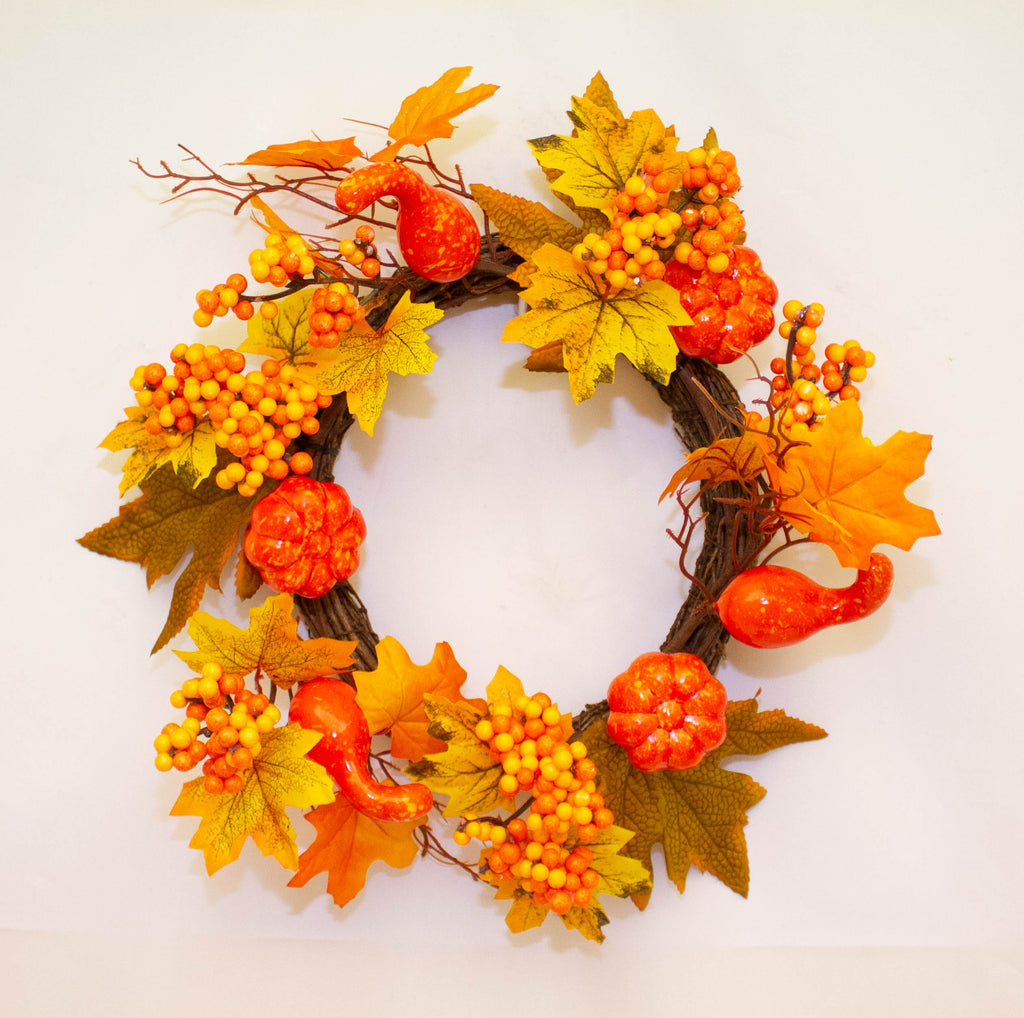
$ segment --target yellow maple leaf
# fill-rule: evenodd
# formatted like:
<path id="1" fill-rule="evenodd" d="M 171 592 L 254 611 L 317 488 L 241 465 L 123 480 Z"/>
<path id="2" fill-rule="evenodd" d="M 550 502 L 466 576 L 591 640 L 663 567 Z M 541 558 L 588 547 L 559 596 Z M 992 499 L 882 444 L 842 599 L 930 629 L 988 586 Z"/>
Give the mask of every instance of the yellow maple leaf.
<path id="1" fill-rule="evenodd" d="M 133 450 L 123 465 L 119 493 L 122 497 L 131 487 L 137 486 L 163 464 L 168 463 L 184 482 L 195 488 L 217 465 L 218 452 L 212 424 L 205 420 L 183 435 L 181 445 L 169 449 L 163 432 L 153 435 L 146 430 L 145 421 L 157 411 L 134 407 L 125 408 L 126 420 L 121 422 L 105 437 L 99 446 L 110 451 Z"/>
<path id="2" fill-rule="evenodd" d="M 198 608 L 207 585 L 220 591 L 220 576 L 229 557 L 237 547 L 241 529 L 248 521 L 252 508 L 252 500 L 219 488 L 211 475 L 194 487 L 179 477 L 170 464 L 165 464 L 140 483 L 142 493 L 139 498 L 121 507 L 119 515 L 80 538 L 79 543 L 90 550 L 122 560 L 135 562 L 145 567 L 148 586 L 173 570 L 190 551 L 191 559 L 175 581 L 168 618 L 153 648 L 153 653 L 162 647 L 179 631 Z"/>
<path id="3" fill-rule="evenodd" d="M 430 302 L 414 303 L 406 290 L 380 330 L 361 323 L 345 334 L 337 349 L 318 352 L 317 366 L 313 373 L 313 380 L 320 392 L 333 395 L 345 391 L 349 410 L 366 433 L 372 435 L 387 393 L 389 374 L 430 373 L 437 354 L 427 345 L 430 338 L 424 330 L 443 318 L 443 311 Z"/>
<path id="4" fill-rule="evenodd" d="M 899 431 L 878 447 L 862 434 L 863 415 L 857 400 L 846 400 L 831 408 L 821 429 L 812 433 L 806 445 L 798 445 L 786 451 L 781 464 L 772 456 L 765 462 L 772 487 L 779 495 L 777 510 L 800 531 L 830 546 L 843 566 L 867 569 L 872 549 L 881 542 L 908 551 L 918 538 L 940 533 L 934 513 L 905 499 L 905 487 L 924 473 L 924 461 L 931 449 L 931 436 Z"/>
<path id="5" fill-rule="evenodd" d="M 277 686 L 287 689 L 297 682 L 346 670 L 354 663 L 351 654 L 357 645 L 355 641 L 346 641 L 327 638 L 301 639 L 298 635 L 298 623 L 293 614 L 293 599 L 288 593 L 267 597 L 263 605 L 250 609 L 248 627 L 244 630 L 202 611 L 192 615 L 187 632 L 198 650 L 174 652 L 198 673 L 206 662 L 217 662 L 229 673 L 245 675 L 257 671 L 269 676 Z"/>
<path id="6" fill-rule="evenodd" d="M 343 797 L 338 797 L 334 802 L 319 806 L 305 816 L 318 832 L 314 841 L 299 857 L 298 870 L 287 886 L 302 887 L 316 874 L 324 872 L 328 875 L 327 890 L 340 908 L 355 897 L 364 887 L 368 868 L 377 859 L 394 868 L 405 868 L 412 864 L 419 852 L 419 846 L 413 836 L 414 830 L 425 822 L 425 818 L 413 821 L 379 822 L 360 813 Z"/>
<path id="7" fill-rule="evenodd" d="M 427 754 L 404 769 L 404 773 L 428 786 L 433 793 L 450 796 L 443 816 L 452 817 L 472 813 L 483 815 L 496 807 L 511 808 L 514 801 L 501 793 L 498 782 L 503 773 L 502 766 L 491 757 L 489 746 L 476 738 L 475 727 L 486 712 L 468 701 L 453 701 L 427 692 L 423 697 L 424 707 L 429 719 L 428 734 L 446 744 L 444 752 Z"/>
<path id="8" fill-rule="evenodd" d="M 334 783 L 323 767 L 307 759 L 305 755 L 321 737 L 320 733 L 309 731 L 294 723 L 271 730 L 262 736 L 262 749 L 245 775 L 243 788 L 236 794 L 211 794 L 205 791 L 202 776 L 186 783 L 171 811 L 171 816 L 200 816 L 202 820 L 189 846 L 203 851 L 208 874 L 212 874 L 238 857 L 247 838 L 251 838 L 263 854 L 273 856 L 284 868 L 295 869 L 299 866 L 294 830 L 285 811 L 286 807 L 307 808 L 332 802 L 334 798 Z"/>
<path id="9" fill-rule="evenodd" d="M 419 89 L 403 100 L 398 113 L 387 131 L 392 143 L 370 157 L 373 162 L 392 162 L 399 150 L 407 144 L 421 146 L 434 139 L 451 137 L 454 129 L 451 119 L 490 97 L 498 89 L 497 85 L 481 84 L 461 92 L 457 90 L 468 76 L 473 67 L 468 66 L 449 69 L 433 84 Z"/>
<path id="10" fill-rule="evenodd" d="M 308 308 L 311 301 L 311 292 L 307 289 L 277 300 L 278 314 L 272 319 L 266 319 L 261 315 L 255 315 L 247 322 L 247 337 L 238 348 L 239 352 L 273 357 L 288 363 L 297 364 L 308 362 L 314 356 L 314 349 L 309 342 Z"/>
<path id="11" fill-rule="evenodd" d="M 245 159 L 231 165 L 254 165 L 280 167 L 306 167 L 330 171 L 344 169 L 355 158 L 361 157 L 363 153 L 355 143 L 354 137 L 329 141 L 313 140 L 303 140 L 291 143 L 276 144 L 248 155 Z"/>
<path id="12" fill-rule="evenodd" d="M 584 235 L 584 229 L 560 217 L 541 203 L 513 195 L 479 184 L 472 184 L 471 189 L 474 199 L 498 230 L 501 241 L 520 257 L 527 259 L 546 243 L 551 243 L 560 248 L 571 249 Z"/>
<path id="13" fill-rule="evenodd" d="M 570 390 L 577 403 L 594 395 L 597 384 L 614 380 L 615 358 L 621 353 L 654 382 L 665 385 L 676 365 L 678 348 L 668 326 L 692 324 L 680 303 L 677 290 L 661 281 L 650 281 L 635 289 L 623 290 L 610 297 L 603 296 L 593 276 L 577 266 L 571 254 L 547 243 L 531 256 L 536 269 L 522 298 L 532 309 L 510 321 L 503 330 L 502 341 L 521 342 L 536 349 L 557 341 L 563 346 L 563 362 L 570 375 Z"/>
<path id="14" fill-rule="evenodd" d="M 424 694 L 430 692 L 452 701 L 465 700 L 460 690 L 467 674 L 455 658 L 447 642 L 437 643 L 431 660 L 425 665 L 414 664 L 403 646 L 394 637 L 384 636 L 376 646 L 378 666 L 373 672 L 353 672 L 357 690 L 357 701 L 366 718 L 371 734 L 391 731 L 391 756 L 414 761 L 421 759 L 424 754 L 443 751 L 444 743 L 428 734 L 430 722 L 424 706 Z M 480 700 L 470 700 L 471 705 L 483 710 L 487 704 Z"/>
<path id="15" fill-rule="evenodd" d="M 570 118 L 575 128 L 571 136 L 549 135 L 529 142 L 537 162 L 548 172 L 552 190 L 568 196 L 577 206 L 605 211 L 611 209 L 615 197 L 630 177 L 640 172 L 648 155 L 657 154 L 664 158 L 666 169 L 673 170 L 680 164 L 681 156 L 675 152 L 677 139 L 653 110 L 637 111 L 625 119 L 606 85 L 580 97 L 573 97 Z"/>

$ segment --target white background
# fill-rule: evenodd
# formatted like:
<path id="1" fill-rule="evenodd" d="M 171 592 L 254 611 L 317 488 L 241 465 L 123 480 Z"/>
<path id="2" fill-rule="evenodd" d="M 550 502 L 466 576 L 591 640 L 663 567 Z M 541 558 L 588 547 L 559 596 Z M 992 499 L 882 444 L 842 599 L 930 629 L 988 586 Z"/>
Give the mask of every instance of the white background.
<path id="1" fill-rule="evenodd" d="M 4 382 L 3 736 L 0 742 L 0 986 L 10 1015 L 163 1013 L 168 1001 L 236 1001 L 246 1007 L 447 1014 L 532 1010 L 739 1013 L 1013 1015 L 1023 1007 L 1020 609 L 1019 302 L 1021 11 L 1016 3 L 691 3 L 273 3 L 77 4 L 12 0 L 2 19 Z M 188 842 L 197 821 L 167 817 L 178 781 L 151 768 L 151 745 L 183 669 L 169 649 L 149 657 L 166 612 L 172 579 L 147 592 L 141 569 L 85 552 L 73 540 L 117 513 L 118 458 L 96 448 L 129 401 L 130 372 L 193 336 L 193 293 L 241 268 L 260 236 L 215 199 L 161 207 L 165 192 L 129 164 L 172 158 L 180 141 L 220 165 L 271 143 L 352 134 L 345 117 L 388 123 L 404 96 L 452 66 L 472 64 L 475 82 L 502 85 L 434 154 L 462 165 L 469 179 L 540 199 L 546 195 L 524 139 L 569 130 L 563 111 L 600 68 L 626 111 L 653 106 L 690 146 L 712 125 L 739 159 L 749 234 L 783 295 L 826 304 L 825 341 L 857 337 L 879 357 L 865 396 L 866 433 L 880 443 L 898 428 L 935 434 L 934 451 L 910 497 L 935 510 L 944 533 L 894 555 L 897 582 L 889 603 L 869 620 L 774 654 L 735 648 L 720 673 L 734 699 L 752 695 L 829 729 L 830 738 L 738 763 L 769 790 L 747 825 L 753 883 L 746 901 L 695 870 L 681 898 L 655 858 L 655 894 L 645 914 L 613 901 L 607 943 L 598 948 L 553 922 L 518 938 L 505 931 L 503 909 L 459 875 L 425 861 L 406 871 L 373 870 L 363 895 L 342 912 L 323 893 L 324 877 L 290 891 L 287 872 L 252 849 L 211 880 Z M 418 662 L 449 640 L 477 696 L 501 664 L 572 710 L 601 695 L 610 678 L 661 640 L 684 593 L 657 497 L 681 456 L 660 402 L 628 365 L 586 405 L 573 407 L 562 378 L 521 372 L 522 348 L 498 342 L 512 303 L 469 308 L 436 328 L 434 375 L 395 380 L 375 437 L 354 436 L 337 468 L 371 528 L 358 584 L 379 632 L 397 636 Z M 229 596 L 209 595 L 204 608 L 243 623 L 247 613 Z M 829 583 L 850 579 L 820 556 L 801 563 Z M 226 321 L 206 335 L 228 345 L 241 339 Z"/>

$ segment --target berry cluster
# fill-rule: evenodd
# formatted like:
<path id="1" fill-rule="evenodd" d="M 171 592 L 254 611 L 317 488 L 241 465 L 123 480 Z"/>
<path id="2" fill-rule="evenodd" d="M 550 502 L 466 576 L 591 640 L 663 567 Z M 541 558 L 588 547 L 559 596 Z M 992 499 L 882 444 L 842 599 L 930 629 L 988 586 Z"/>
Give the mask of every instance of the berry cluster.
<path id="1" fill-rule="evenodd" d="M 189 771 L 205 758 L 203 769 L 205 790 L 213 795 L 225 792 L 233 794 L 241 790 L 244 782 L 243 773 L 250 769 L 261 750 L 260 736 L 271 730 L 281 718 L 281 711 L 263 694 L 245 689 L 243 676 L 225 673 L 219 662 L 207 662 L 202 668 L 199 676 L 188 679 L 170 697 L 171 706 L 187 711 L 183 724 L 168 723 L 154 741 L 155 765 L 159 771 Z"/>
<path id="2" fill-rule="evenodd" d="M 740 178 L 736 170 L 736 160 L 733 153 L 719 149 L 716 138 L 709 136 L 703 146 L 694 148 L 685 153 L 687 165 L 681 173 L 681 186 L 694 193 L 697 200 L 706 205 L 712 204 L 722 197 L 730 197 L 737 193 L 741 185 Z"/>
<path id="3" fill-rule="evenodd" d="M 341 281 L 336 281 L 314 290 L 308 312 L 310 346 L 316 347 L 333 348 L 338 346 L 341 335 L 350 330 L 354 324 L 365 318 L 365 310 L 347 284 Z"/>
<path id="4" fill-rule="evenodd" d="M 600 830 L 612 825 L 615 820 L 596 787 L 596 766 L 582 741 L 566 741 L 571 733 L 558 710 L 545 693 L 521 697 L 513 705 L 498 704 L 476 725 L 476 737 L 489 745 L 491 756 L 503 769 L 498 788 L 509 798 L 521 792 L 533 793 L 527 817 L 515 817 L 506 823 L 467 817 L 454 836 L 456 844 L 466 845 L 474 837 L 488 844 L 481 860 L 495 881 L 513 881 L 536 902 L 563 916 L 574 906 L 585 907 L 599 878 L 589 867 L 593 856 L 587 845 L 596 839 Z"/>
<path id="5" fill-rule="evenodd" d="M 670 251 L 684 222 L 679 213 L 667 207 L 669 197 L 679 177 L 665 171 L 662 157 L 653 153 L 644 161 L 643 174 L 630 177 L 614 200 L 614 211 L 609 211 L 611 222 L 604 234 L 589 233 L 573 249 L 574 260 L 598 279 L 603 279 L 610 288 L 617 290 L 641 285 L 644 281 L 662 278 L 666 267 L 660 253 Z"/>
<path id="6" fill-rule="evenodd" d="M 218 486 L 226 490 L 236 486 L 239 494 L 249 497 L 257 492 L 266 477 L 281 481 L 290 474 L 308 474 L 312 467 L 312 458 L 302 450 L 286 456 L 289 444 L 301 435 L 313 436 L 319 429 L 318 412 L 331 405 L 332 397 L 319 393 L 315 386 L 300 379 L 295 365 L 268 359 L 262 363 L 260 370 L 231 376 L 227 381 L 227 396 L 211 409 L 210 416 L 216 428 L 215 441 L 219 447 L 227 449 L 238 460 L 227 465 L 214 476 Z"/>
<path id="7" fill-rule="evenodd" d="M 783 307 L 784 320 L 779 327 L 780 335 L 788 342 L 787 355 L 772 360 L 770 366 L 772 373 L 770 405 L 791 438 L 800 439 L 821 426 L 823 418 L 834 400 L 858 400 L 861 395 L 856 383 L 863 382 L 875 361 L 874 353 L 863 349 L 857 340 L 829 344 L 825 349 L 823 362 L 818 366 L 813 348 L 825 311 L 820 303 L 803 304 L 799 301 L 790 299 Z"/>
<path id="8" fill-rule="evenodd" d="M 138 367 L 130 380 L 138 405 L 150 411 L 144 426 L 151 435 L 163 435 L 169 449 L 181 445 L 183 436 L 205 421 L 212 423 L 216 443 L 237 458 L 217 473 L 215 482 L 226 491 L 237 485 L 240 495 L 253 496 L 267 477 L 280 481 L 290 474 L 308 474 L 313 462 L 307 452 L 286 453 L 290 443 L 301 435 L 314 435 L 319 429 L 318 412 L 330 405 L 333 399 L 299 378 L 295 366 L 268 358 L 258 371 L 245 372 L 246 358 L 236 350 L 197 343 L 176 345 L 171 351 L 172 373 L 158 363 Z"/>
<path id="9" fill-rule="evenodd" d="M 380 272 L 380 264 L 374 244 L 375 232 L 369 224 L 362 224 L 357 228 L 355 238 L 345 238 L 338 242 L 339 254 L 344 261 L 360 269 L 366 278 L 375 278 Z"/>

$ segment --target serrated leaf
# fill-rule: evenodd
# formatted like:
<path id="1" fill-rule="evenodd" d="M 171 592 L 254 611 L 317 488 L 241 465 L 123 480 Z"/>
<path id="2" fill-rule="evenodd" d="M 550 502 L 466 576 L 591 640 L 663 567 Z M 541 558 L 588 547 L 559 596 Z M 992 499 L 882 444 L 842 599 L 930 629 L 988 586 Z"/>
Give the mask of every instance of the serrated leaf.
<path id="1" fill-rule="evenodd" d="M 415 761 L 430 753 L 443 752 L 445 744 L 428 733 L 430 722 L 424 704 L 424 696 L 428 693 L 444 697 L 453 702 L 465 700 L 460 689 L 467 675 L 455 658 L 449 645 L 443 642 L 437 644 L 431 659 L 426 665 L 415 665 L 401 644 L 391 636 L 385 636 L 376 645 L 378 667 L 372 672 L 353 672 L 357 690 L 357 701 L 366 718 L 371 734 L 391 732 L 390 754 L 394 757 Z M 471 706 L 482 711 L 487 708 L 483 700 L 468 700 Z"/>
<path id="2" fill-rule="evenodd" d="M 682 894 L 690 865 L 711 874 L 744 897 L 749 887 L 749 865 L 744 831 L 748 810 L 764 796 L 766 790 L 746 774 L 722 768 L 721 763 L 728 755 L 762 753 L 783 745 L 823 738 L 824 730 L 778 711 L 759 712 L 755 701 L 730 702 L 727 709 L 727 741 L 691 770 L 646 773 L 633 767 L 624 752 L 609 739 L 604 721 L 596 722 L 580 734 L 598 768 L 606 804 L 615 815 L 617 824 L 637 833 L 621 851 L 651 869 L 651 851 L 656 842 L 663 845 L 667 875 Z M 651 891 L 631 894 L 640 909 L 646 906 Z"/>
<path id="3" fill-rule="evenodd" d="M 305 167 L 331 171 L 345 169 L 352 160 L 362 156 L 362 152 L 356 144 L 354 136 L 330 141 L 308 140 L 272 145 L 251 154 L 240 162 L 230 165 L 253 165 L 279 167 Z"/>
<path id="4" fill-rule="evenodd" d="M 320 733 L 308 731 L 295 723 L 264 733 L 261 739 L 262 749 L 245 775 L 243 789 L 235 794 L 211 794 L 205 791 L 202 776 L 186 783 L 171 811 L 171 816 L 198 816 L 203 819 L 189 845 L 203 851 L 207 872 L 211 875 L 238 857 L 247 838 L 251 838 L 263 854 L 273 856 L 284 868 L 297 869 L 298 859 L 294 830 L 285 812 L 286 807 L 307 808 L 332 802 L 334 798 L 334 783 L 324 768 L 306 758 L 306 754 L 321 738 Z"/>
<path id="5" fill-rule="evenodd" d="M 428 733 L 448 745 L 443 752 L 427 755 L 406 767 L 404 772 L 415 780 L 424 783 L 436 794 L 450 796 L 443 816 L 452 817 L 472 813 L 483 815 L 496 807 L 510 809 L 513 801 L 502 795 L 497 785 L 504 770 L 491 756 L 488 745 L 477 739 L 474 729 L 485 712 L 467 701 L 453 701 L 427 693 L 424 697 L 424 706 L 430 722 Z"/>
<path id="6" fill-rule="evenodd" d="M 268 356 L 293 364 L 309 361 L 313 353 L 313 348 L 309 342 L 308 308 L 311 300 L 311 293 L 307 288 L 275 301 L 279 313 L 271 320 L 255 314 L 247 323 L 247 337 L 238 348 L 239 352 Z"/>
<path id="7" fill-rule="evenodd" d="M 520 257 L 526 259 L 546 243 L 551 243 L 560 248 L 569 249 L 584 237 L 583 229 L 564 219 L 540 203 L 513 195 L 479 184 L 472 184 L 471 189 L 474 199 L 498 230 L 501 241 Z"/>
<path id="8" fill-rule="evenodd" d="M 185 624 L 198 607 L 207 586 L 220 590 L 220 577 L 226 562 L 237 546 L 241 528 L 247 523 L 252 510 L 253 500 L 219 488 L 210 476 L 194 487 L 182 480 L 167 463 L 141 483 L 142 496 L 120 508 L 119 515 L 80 538 L 79 543 L 90 550 L 126 561 L 136 562 L 145 568 L 148 586 L 172 571 L 191 549 L 191 559 L 175 583 L 168 618 L 153 648 L 153 653 L 164 646 Z"/>
<path id="9" fill-rule="evenodd" d="M 522 298 L 532 309 L 508 322 L 501 337 L 504 342 L 521 342 L 535 349 L 560 341 L 563 348 L 563 362 L 570 375 L 570 392 L 577 403 L 593 395 L 599 383 L 614 381 L 616 357 L 621 353 L 648 378 L 665 385 L 676 365 L 678 349 L 669 326 L 692 324 L 679 301 L 678 292 L 662 281 L 649 281 L 637 289 L 623 290 L 609 297 L 603 295 L 592 275 L 578 267 L 570 253 L 548 244 L 531 256 L 536 269 Z"/>
<path id="10" fill-rule="evenodd" d="M 625 119 L 606 86 L 596 88 L 592 94 L 573 98 L 570 118 L 575 128 L 571 136 L 551 135 L 528 142 L 541 168 L 558 174 L 551 181 L 552 190 L 567 196 L 580 207 L 604 210 L 610 209 L 615 197 L 630 177 L 642 171 L 644 160 L 651 154 L 661 154 L 668 169 L 674 168 L 681 159 L 675 152 L 677 140 L 652 109 L 635 112 Z"/>
<path id="11" fill-rule="evenodd" d="M 328 351 L 318 351 L 318 365 L 313 374 L 314 383 L 320 392 L 332 395 L 345 391 L 349 410 L 366 433 L 372 435 L 386 396 L 390 374 L 430 373 L 437 355 L 428 345 L 430 338 L 424 330 L 437 323 L 445 313 L 431 302 L 414 303 L 406 290 L 379 331 L 361 323 L 345 334 L 338 347 Z"/>
<path id="12" fill-rule="evenodd" d="M 297 872 L 287 886 L 302 887 L 313 877 L 323 871 L 328 875 L 327 890 L 340 908 L 354 898 L 364 887 L 368 869 L 373 862 L 380 860 L 393 868 L 409 867 L 419 853 L 419 846 L 413 836 L 414 830 L 425 822 L 425 818 L 412 821 L 380 822 L 366 816 L 358 811 L 340 795 L 334 802 L 319 806 L 305 816 L 317 831 L 315 841 L 299 856 Z"/>
<path id="13" fill-rule="evenodd" d="M 183 435 L 181 444 L 175 448 L 169 448 L 163 433 L 152 435 L 146 430 L 145 421 L 157 411 L 133 407 L 125 408 L 127 420 L 121 422 L 105 437 L 99 446 L 110 451 L 133 450 L 123 465 L 119 493 L 122 497 L 130 488 L 138 485 L 163 464 L 169 463 L 183 481 L 194 488 L 216 467 L 218 454 L 212 423 L 204 421 Z"/>
<path id="14" fill-rule="evenodd" d="M 263 605 L 250 609 L 248 627 L 244 630 L 223 619 L 218 619 L 204 612 L 195 613 L 188 624 L 188 631 L 197 651 L 175 651 L 176 655 L 198 673 L 206 662 L 217 662 L 229 673 L 245 675 L 257 671 L 269 676 L 280 688 L 288 689 L 296 682 L 348 670 L 354 664 L 351 654 L 357 645 L 355 641 L 345 641 L 326 638 L 302 639 L 298 636 L 298 623 L 293 614 L 293 599 L 288 593 L 267 597 Z"/>
<path id="15" fill-rule="evenodd" d="M 698 448 L 689 453 L 683 466 L 675 472 L 662 494 L 661 499 L 673 494 L 683 486 L 694 481 L 707 481 L 709 488 L 732 480 L 749 485 L 764 471 L 766 457 L 774 453 L 777 444 L 768 434 L 752 429 L 745 429 L 741 436 L 718 439 L 706 447 Z"/>
<path id="16" fill-rule="evenodd" d="M 369 158 L 376 162 L 392 161 L 402 147 L 408 144 L 420 146 L 434 139 L 451 137 L 455 129 L 451 119 L 493 95 L 498 85 L 481 84 L 461 92 L 457 90 L 468 76 L 472 66 L 451 68 L 431 85 L 421 88 L 403 100 L 398 113 L 387 131 L 393 142 Z"/>
<path id="17" fill-rule="evenodd" d="M 832 548 L 842 566 L 867 569 L 872 550 L 880 542 L 908 551 L 918 538 L 940 534 L 934 512 L 910 502 L 904 495 L 905 487 L 924 474 L 924 462 L 931 448 L 931 436 L 899 431 L 878 447 L 862 434 L 863 416 L 857 400 L 842 401 L 827 412 L 823 428 L 811 433 L 806 443 L 787 450 L 781 464 L 774 456 L 765 461 L 772 488 L 782 496 L 777 503 L 778 511 L 797 529 Z"/>

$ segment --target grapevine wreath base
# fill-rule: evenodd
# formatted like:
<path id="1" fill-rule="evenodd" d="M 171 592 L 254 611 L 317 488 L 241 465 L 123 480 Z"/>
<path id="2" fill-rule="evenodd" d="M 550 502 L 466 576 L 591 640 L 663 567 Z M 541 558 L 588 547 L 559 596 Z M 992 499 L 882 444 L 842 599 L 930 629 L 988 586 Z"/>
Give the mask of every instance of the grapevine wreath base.
<path id="1" fill-rule="evenodd" d="M 436 163 L 429 144 L 452 135 L 452 119 L 492 95 L 495 85 L 461 88 L 471 68 L 455 68 L 402 102 L 383 149 L 370 153 L 352 138 L 274 145 L 246 157 L 236 173 L 220 172 L 186 149 L 182 165 L 139 170 L 170 185 L 172 196 L 225 195 L 265 232 L 242 272 L 196 294 L 195 327 L 233 315 L 245 333 L 235 348 L 193 340 L 173 346 L 170 362 L 142 365 L 130 379 L 136 401 L 101 445 L 128 452 L 119 493 L 141 490 L 113 519 L 79 539 L 87 549 L 143 565 L 149 584 L 183 564 L 154 653 L 185 629 L 195 649 L 175 651 L 190 673 L 169 699 L 178 714 L 154 739 L 157 769 L 189 774 L 170 812 L 201 818 L 191 845 L 203 852 L 209 874 L 237 859 L 247 838 L 293 872 L 292 887 L 326 872 L 328 892 L 341 907 L 361 891 L 375 859 L 400 868 L 428 856 L 493 886 L 513 932 L 537 926 L 553 913 L 590 940 L 603 940 L 602 894 L 630 898 L 642 910 L 652 892 L 651 848 L 662 843 L 668 879 L 681 891 L 692 864 L 746 895 L 749 875 L 743 826 L 765 789 L 725 761 L 824 736 L 822 729 L 751 700 L 731 701 L 715 674 L 730 636 L 766 650 L 806 639 L 825 626 L 855 621 L 883 603 L 894 579 L 892 563 L 877 544 L 909 550 L 918 537 L 939 533 L 933 513 L 906 500 L 903 489 L 922 473 L 931 438 L 899 431 L 879 447 L 863 436 L 859 389 L 875 359 L 854 340 L 814 347 L 825 309 L 818 303 L 786 300 L 763 398 L 746 407 L 720 366 L 737 361 L 775 333 L 778 290 L 747 241 L 736 161 L 711 132 L 687 151 L 652 109 L 624 115 L 600 73 L 571 105 L 571 134 L 540 137 L 529 143 L 565 213 L 464 179 Z M 415 664 L 395 637 L 379 638 L 350 578 L 372 527 L 333 476 L 338 450 L 354 423 L 372 435 L 392 375 L 432 370 L 427 331 L 450 307 L 513 294 L 526 303 L 501 338 L 531 346 L 527 369 L 564 372 L 576 403 L 613 378 L 620 353 L 648 378 L 669 410 L 686 455 L 662 494 L 678 504 L 680 526 L 670 532 L 689 591 L 661 646 L 610 669 L 607 686 L 572 716 L 501 667 L 479 699 L 462 691 L 466 675 L 443 641 L 427 664 Z M 773 559 L 804 541 L 825 545 L 857 576 L 847 588 L 827 589 Z M 244 630 L 198 609 L 238 549 L 234 586 L 242 600 L 272 588 Z M 287 809 L 302 809 L 316 836 L 301 853 Z M 321 215 L 321 233 L 287 225 L 296 208 Z"/>

